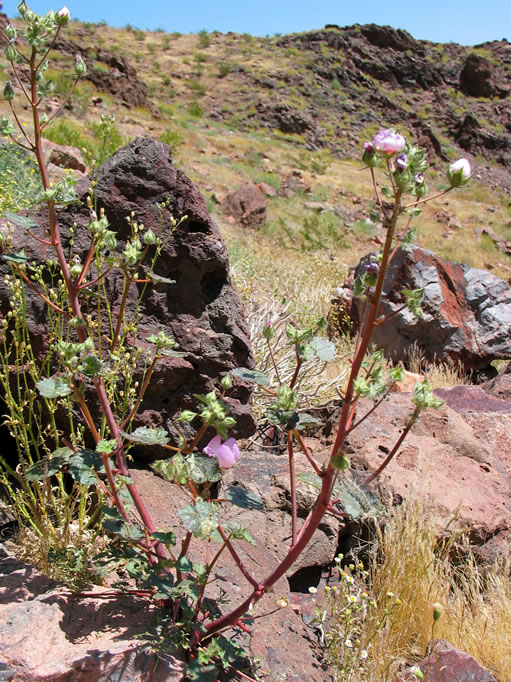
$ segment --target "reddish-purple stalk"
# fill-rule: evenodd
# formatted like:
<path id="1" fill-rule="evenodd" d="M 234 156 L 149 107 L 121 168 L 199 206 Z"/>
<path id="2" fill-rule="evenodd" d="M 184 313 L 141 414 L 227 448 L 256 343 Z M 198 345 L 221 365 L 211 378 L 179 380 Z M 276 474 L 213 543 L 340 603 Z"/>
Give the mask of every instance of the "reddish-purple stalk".
<path id="1" fill-rule="evenodd" d="M 49 237 L 57 257 L 68 295 L 73 317 L 83 320 L 79 298 L 80 287 L 74 283 L 69 268 L 63 248 L 55 211 L 55 204 L 54 200 L 48 200 L 49 222 Z M 41 129 L 37 95 L 36 64 L 37 50 L 33 47 L 30 62 L 31 102 L 34 130 L 34 140 L 33 147 L 37 160 L 44 189 L 48 189 L 50 185 L 47 169 L 43 158 Z M 101 376 L 94 383 L 97 396 L 111 434 L 118 444 L 118 450 L 116 458 L 117 467 L 123 476 L 131 476 L 126 461 L 121 434 L 108 399 Z M 136 485 L 133 483 L 128 489 L 145 529 L 150 534 L 155 532 L 156 528 Z M 154 549 L 159 559 L 167 559 L 168 555 L 165 546 L 159 542 Z M 84 342 L 88 337 L 84 327 L 80 325 L 77 329 L 77 335 L 80 342 Z M 112 493 L 118 500 L 118 494 L 114 481 Z"/>
<path id="2" fill-rule="evenodd" d="M 366 324 L 353 361 L 337 432 L 329 460 L 323 474 L 321 489 L 313 507 L 303 524 L 287 554 L 273 572 L 258 584 L 246 599 L 234 609 L 208 624 L 203 638 L 208 638 L 227 627 L 235 624 L 288 570 L 294 563 L 308 544 L 330 506 L 332 491 L 339 471 L 332 466 L 332 458 L 342 450 L 347 434 L 354 416 L 354 384 L 371 341 L 383 289 L 385 275 L 390 255 L 394 233 L 399 213 L 402 191 L 398 189 L 395 195 L 395 203 L 392 216 L 387 226 L 387 234 L 382 256 L 378 278 L 372 298 Z"/>

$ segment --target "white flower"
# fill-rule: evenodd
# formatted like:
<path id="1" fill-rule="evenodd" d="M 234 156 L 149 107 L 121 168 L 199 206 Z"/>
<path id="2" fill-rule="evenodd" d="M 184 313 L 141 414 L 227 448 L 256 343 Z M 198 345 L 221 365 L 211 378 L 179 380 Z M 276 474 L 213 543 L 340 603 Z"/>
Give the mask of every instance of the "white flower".
<path id="1" fill-rule="evenodd" d="M 358 597 L 355 595 L 349 595 L 347 601 L 352 604 L 357 602 L 358 601 Z"/>
<path id="2" fill-rule="evenodd" d="M 309 588 L 309 593 L 313 594 L 317 593 L 317 588 L 313 586 L 312 586 L 310 587 Z"/>
<path id="3" fill-rule="evenodd" d="M 350 639 L 346 639 L 344 643 L 346 647 L 351 648 L 352 648 L 353 645 L 351 640 Z"/>
<path id="4" fill-rule="evenodd" d="M 368 653 L 367 650 L 362 650 L 360 654 L 360 658 L 365 659 L 369 658 L 368 657 Z"/>
<path id="5" fill-rule="evenodd" d="M 447 175 L 452 187 L 458 187 L 468 182 L 471 176 L 472 172 L 470 163 L 465 157 L 450 164 Z"/>

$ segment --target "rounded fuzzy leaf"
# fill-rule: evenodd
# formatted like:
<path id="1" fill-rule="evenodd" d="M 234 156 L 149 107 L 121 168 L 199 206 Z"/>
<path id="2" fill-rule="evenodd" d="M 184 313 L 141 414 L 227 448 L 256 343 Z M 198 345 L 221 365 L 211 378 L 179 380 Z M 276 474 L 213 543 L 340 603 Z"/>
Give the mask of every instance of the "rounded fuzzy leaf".
<path id="1" fill-rule="evenodd" d="M 37 382 L 36 387 L 43 398 L 53 399 L 63 397 L 71 393 L 71 389 L 65 380 L 57 378 L 46 378 Z"/>
<path id="2" fill-rule="evenodd" d="M 151 428 L 142 426 L 135 429 L 132 433 L 128 433 L 121 431 L 123 437 L 132 442 L 148 445 L 159 445 L 164 446 L 168 444 L 169 438 L 167 431 L 164 429 Z"/>

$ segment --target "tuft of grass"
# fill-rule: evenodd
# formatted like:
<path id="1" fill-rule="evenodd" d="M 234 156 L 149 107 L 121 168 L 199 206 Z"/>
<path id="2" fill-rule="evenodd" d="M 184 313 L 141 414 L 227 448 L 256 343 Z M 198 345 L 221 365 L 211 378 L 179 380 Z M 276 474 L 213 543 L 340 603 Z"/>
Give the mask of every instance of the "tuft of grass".
<path id="1" fill-rule="evenodd" d="M 509 615 L 511 604 L 510 564 L 508 560 L 497 561 L 486 573 L 477 565 L 468 542 L 461 540 L 462 550 L 457 552 L 457 565 L 452 564 L 449 557 L 453 541 L 439 542 L 437 529 L 429 511 L 411 496 L 407 502 L 393 511 L 384 528 L 380 530 L 371 555 L 367 589 L 376 605 L 359 626 L 358 636 L 368 655 L 363 675 L 351 679 L 361 682 L 390 681 L 408 665 L 418 662 L 424 657 L 428 642 L 434 638 L 441 638 L 473 656 L 499 679 L 507 679 L 511 663 L 511 632 L 509 628 Z M 442 604 L 442 614 L 435 624 L 433 617 L 434 603 Z M 389 595 L 396 600 L 389 615 Z M 330 655 L 335 658 L 338 652 L 330 651 Z M 331 627 L 339 627 L 339 623 L 332 622 Z"/>
<path id="2" fill-rule="evenodd" d="M 34 203 L 42 190 L 42 186 L 35 159 L 24 150 L 10 140 L 7 144 L 0 144 L 0 216 L 6 211 L 16 212 L 22 209 L 31 207 Z"/>

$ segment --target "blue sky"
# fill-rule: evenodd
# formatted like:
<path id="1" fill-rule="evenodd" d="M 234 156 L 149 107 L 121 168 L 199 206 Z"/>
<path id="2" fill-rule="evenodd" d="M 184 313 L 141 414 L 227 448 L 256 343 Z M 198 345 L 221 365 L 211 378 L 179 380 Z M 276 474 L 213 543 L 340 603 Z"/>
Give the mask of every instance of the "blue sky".
<path id="1" fill-rule="evenodd" d="M 511 39 L 511 2 L 507 0 L 384 0 L 305 0 L 250 0 L 243 2 L 239 0 L 147 0 L 90 0 L 78 2 L 74 0 L 61 0 L 67 5 L 73 16 L 83 21 L 98 22 L 102 20 L 113 26 L 131 25 L 143 29 L 163 28 L 167 32 L 178 31 L 184 33 L 196 32 L 200 30 L 247 33 L 260 36 L 304 31 L 323 27 L 327 22 L 345 26 L 357 23 L 375 23 L 405 29 L 416 38 L 442 42 L 455 42 L 465 45 L 473 45 L 492 40 Z M 50 0 L 28 0 L 27 4 L 38 13 L 61 7 Z M 3 0 L 4 12 L 11 16 L 16 16 L 18 0 Z"/>

